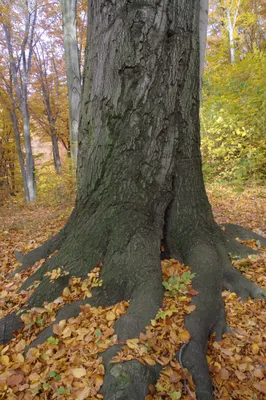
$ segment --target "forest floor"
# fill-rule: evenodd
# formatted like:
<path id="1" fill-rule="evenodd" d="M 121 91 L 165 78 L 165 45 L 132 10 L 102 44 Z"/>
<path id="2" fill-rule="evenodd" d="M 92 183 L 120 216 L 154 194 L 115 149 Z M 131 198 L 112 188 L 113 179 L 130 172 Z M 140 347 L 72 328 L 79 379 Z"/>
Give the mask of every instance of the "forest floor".
<path id="1" fill-rule="evenodd" d="M 76 299 L 88 297 L 88 305 L 92 286 L 101 285 L 99 264 L 84 282 L 71 276 L 69 285 L 58 299 L 42 308 L 34 309 L 22 315 L 25 326 L 8 344 L 0 346 L 0 399 L 59 399 L 101 399 L 100 388 L 103 382 L 104 368 L 98 355 L 117 341 L 113 327 L 114 322 L 125 312 L 129 304 L 125 301 L 107 309 L 84 306 L 77 318 L 61 322 L 53 328 L 54 335 L 37 348 L 25 349 L 38 333 L 55 319 L 56 310 Z M 123 344 L 123 349 L 113 361 L 137 359 L 142 363 L 150 365 L 161 364 L 163 368 L 156 387 L 150 386 L 150 393 L 145 400 L 160 399 L 195 399 L 193 383 L 189 375 L 176 360 L 176 351 L 189 340 L 189 334 L 184 327 L 184 316 L 194 310 L 190 304 L 191 296 L 198 294 L 192 289 L 189 268 L 173 260 L 163 260 L 162 265 L 163 277 L 166 290 L 163 306 L 144 334 Z M 245 304 L 233 293 L 224 290 L 223 297 L 225 302 L 228 322 L 234 331 L 224 336 L 223 342 L 216 342 L 214 336 L 210 339 L 207 354 L 207 358 L 214 385 L 215 398 L 221 400 L 239 399 L 244 400 L 261 400 L 266 398 L 266 310 L 264 301 L 248 300 Z M 38 262 L 34 267 L 15 276 L 12 280 L 7 279 L 8 274 L 19 266 L 13 254 L 15 248 L 25 253 L 38 246 L 62 227 L 71 211 L 72 203 L 54 203 L 26 205 L 19 201 L 13 201 L 0 209 L 0 318 L 12 312 L 18 312 L 38 284 L 34 285 L 28 291 L 16 292 L 26 277 L 39 267 L 43 261 Z M 227 186 L 212 185 L 207 188 L 217 223 L 235 223 L 252 230 L 261 235 L 266 236 L 266 187 L 260 187 L 241 190 Z M 259 242 L 250 241 L 248 246 L 262 250 L 260 256 L 250 256 L 244 259 L 234 259 L 233 264 L 247 277 L 266 290 L 266 249 L 261 247 Z M 64 271 L 59 267 L 50 274 L 51 285 Z M 181 277 L 178 282 L 174 276 Z"/>

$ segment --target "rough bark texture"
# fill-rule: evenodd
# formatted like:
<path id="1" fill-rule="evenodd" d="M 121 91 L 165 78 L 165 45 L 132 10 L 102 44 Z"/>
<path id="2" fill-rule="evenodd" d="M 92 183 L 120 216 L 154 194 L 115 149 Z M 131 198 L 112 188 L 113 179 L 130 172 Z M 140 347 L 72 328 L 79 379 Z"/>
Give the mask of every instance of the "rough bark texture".
<path id="1" fill-rule="evenodd" d="M 245 299 L 248 295 L 262 297 L 264 293 L 235 270 L 230 263 L 227 250 L 230 227 L 223 231 L 215 224 L 203 184 L 200 150 L 199 115 L 199 3 L 193 0 L 129 1 L 89 0 L 88 43 L 80 133 L 78 172 L 78 193 L 74 211 L 56 245 L 59 251 L 22 285 L 24 289 L 37 279 L 41 279 L 41 284 L 29 300 L 28 307 L 40 306 L 44 300 L 50 301 L 56 298 L 68 283 L 68 277 L 59 278 L 51 285 L 48 277 L 43 277 L 46 271 L 62 265 L 72 275 L 84 277 L 100 260 L 103 264 L 102 273 L 103 287 L 94 290 L 92 300 L 99 305 L 111 305 L 123 299 L 131 300 L 126 314 L 115 323 L 115 330 L 120 340 L 137 337 L 155 315 L 161 304 L 163 293 L 161 281 L 160 248 L 162 241 L 169 256 L 181 259 L 197 273 L 192 285 L 200 294 L 194 298 L 196 309 L 185 321 L 192 338 L 182 353 L 182 361 L 190 370 L 196 385 L 198 399 L 213 399 L 212 388 L 205 353 L 209 334 L 215 332 L 219 338 L 228 330 L 221 293 L 223 288 L 234 290 Z M 140 365 L 137 361 L 114 366 L 109 365 L 110 358 L 118 349 L 113 347 L 104 357 L 107 370 L 103 391 L 105 399 L 145 399 L 149 384 L 157 380 L 157 370 Z M 10 339 L 11 325 L 18 326 L 19 318 L 11 315 L 0 327 L 7 326 L 4 341 Z M 64 307 L 65 316 L 76 315 L 79 303 Z M 47 242 L 41 250 L 41 255 L 55 247 Z M 42 333 L 43 340 L 49 334 L 49 328 Z M 32 254 L 34 259 L 40 257 L 31 252 L 23 261 Z"/>

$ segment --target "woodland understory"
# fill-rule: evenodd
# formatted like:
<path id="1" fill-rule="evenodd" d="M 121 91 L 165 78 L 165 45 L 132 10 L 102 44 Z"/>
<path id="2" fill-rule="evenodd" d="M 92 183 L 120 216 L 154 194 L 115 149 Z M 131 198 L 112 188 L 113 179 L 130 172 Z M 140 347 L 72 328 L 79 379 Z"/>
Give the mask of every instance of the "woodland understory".
<path id="1" fill-rule="evenodd" d="M 82 231 L 71 230 L 71 239 L 66 247 L 68 225 L 78 218 L 74 215 L 55 239 L 46 239 L 60 228 L 58 220 L 65 220 L 67 212 L 61 216 L 60 205 L 45 211 L 41 206 L 29 206 L 17 211 L 12 218 L 8 206 L 2 214 L 7 218 L 2 230 L 1 309 L 1 364 L 0 391 L 5 399 L 62 398 L 148 399 L 194 399 L 196 394 L 198 399 L 212 399 L 214 383 L 214 399 L 263 399 L 266 392 L 265 368 L 266 364 L 264 325 L 265 321 L 264 300 L 253 302 L 250 298 L 264 299 L 266 260 L 264 250 L 266 239 L 249 230 L 230 224 L 237 222 L 264 235 L 262 230 L 265 194 L 260 198 L 257 193 L 238 195 L 230 193 L 226 201 L 212 190 L 211 196 L 218 223 L 227 223 L 220 228 L 212 222 L 207 229 L 187 230 L 182 246 L 174 248 L 171 239 L 162 243 L 144 219 L 133 220 L 134 214 L 128 216 L 135 228 L 139 220 L 138 234 L 131 233 L 129 225 L 115 237 L 110 235 L 111 229 L 91 230 L 83 222 Z M 117 246 L 117 252 L 108 255 L 108 244 L 104 237 Z M 14 247 L 29 253 L 24 256 L 16 250 L 17 264 L 12 254 Z M 67 250 L 77 257 L 66 264 Z M 99 243 L 107 250 L 99 257 Z M 161 281 L 162 270 L 165 290 L 164 299 Z M 173 279 L 179 275 L 183 286 Z M 185 367 L 191 373 L 195 388 Z M 28 220 L 36 218 L 35 225 Z M 93 244 L 88 248 L 85 241 Z M 89 220 L 82 214 L 83 221 Z M 18 331 L 13 339 L 13 331 Z M 185 272 L 187 278 L 182 281 Z M 212 382 L 209 378 L 210 369 Z"/>

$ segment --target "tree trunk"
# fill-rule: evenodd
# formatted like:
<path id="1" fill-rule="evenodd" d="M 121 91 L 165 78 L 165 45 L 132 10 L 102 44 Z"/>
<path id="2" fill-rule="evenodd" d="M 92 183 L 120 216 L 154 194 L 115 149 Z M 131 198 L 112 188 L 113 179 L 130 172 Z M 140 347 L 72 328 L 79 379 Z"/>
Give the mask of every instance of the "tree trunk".
<path id="1" fill-rule="evenodd" d="M 26 201 L 28 202 L 30 201 L 28 188 L 26 174 L 25 165 L 22 150 L 20 137 L 18 121 L 17 116 L 15 109 L 14 99 L 12 98 L 11 97 L 12 103 L 12 110 L 10 113 L 11 120 L 13 125 L 14 132 L 16 145 L 19 161 L 22 178 L 25 197 Z"/>
<path id="2" fill-rule="evenodd" d="M 20 53 L 17 56 L 17 60 L 14 56 L 14 43 L 12 42 L 11 29 L 11 23 L 3 23 L 2 25 L 5 33 L 5 37 L 9 58 L 10 87 L 9 94 L 10 94 L 12 103 L 18 102 L 23 119 L 24 144 L 26 156 L 25 163 L 25 170 L 27 187 L 26 196 L 26 201 L 36 201 L 36 188 L 34 164 L 34 160 L 32 152 L 30 129 L 30 119 L 28 109 L 28 81 L 31 70 L 31 63 L 33 48 L 33 43 L 37 14 L 37 3 L 32 4 L 34 10 L 30 11 L 28 2 L 25 2 L 25 9 L 26 12 L 24 21 L 25 25 L 25 29 Z M 13 94 L 13 84 L 17 99 Z"/>
<path id="3" fill-rule="evenodd" d="M 128 310 L 115 324 L 116 335 L 122 341 L 139 335 L 156 315 L 163 297 L 160 257 L 162 242 L 168 256 L 179 258 L 189 265 L 196 274 L 193 285 L 200 294 L 193 299 L 197 309 L 187 317 L 185 323 L 191 335 L 191 339 L 182 353 L 182 361 L 191 372 L 196 385 L 198 399 L 206 400 L 213 399 L 212 388 L 205 354 L 209 334 L 215 332 L 219 339 L 227 329 L 221 292 L 224 287 L 235 291 L 244 298 L 248 295 L 262 297 L 264 292 L 245 278 L 230 265 L 227 244 L 236 242 L 227 238 L 214 221 L 203 183 L 200 149 L 199 104 L 199 16 L 200 10 L 199 3 L 193 0 L 179 1 L 124 1 L 89 0 L 88 36 L 90 40 L 87 52 L 81 122 L 78 167 L 78 191 L 75 208 L 63 231 L 40 248 L 24 256 L 18 253 L 18 259 L 25 265 L 50 254 L 58 247 L 58 252 L 24 283 L 23 290 L 40 278 L 41 283 L 29 300 L 27 307 L 37 307 L 56 298 L 68 284 L 68 277 L 62 276 L 51 285 L 46 272 L 62 265 L 72 275 L 83 277 L 100 262 L 103 264 L 101 276 L 103 286 L 94 290 L 90 304 L 106 306 L 125 299 L 131 301 Z M 103 355 L 106 371 L 103 393 L 106 399 L 144 400 L 150 384 L 157 380 L 157 369 L 143 366 L 136 361 L 117 365 L 108 362 L 118 349 L 113 348 Z M 12 314 L 0 324 L 5 342 L 12 336 L 12 331 L 20 327 L 20 318 Z M 65 307 L 64 319 L 77 314 L 77 303 Z M 41 341 L 51 335 L 51 328 L 47 328 L 41 335 Z M 123 378 L 127 376 L 127 385 Z"/>
<path id="4" fill-rule="evenodd" d="M 233 65 L 235 62 L 235 52 L 234 35 L 234 28 L 232 24 L 231 19 L 230 10 L 228 9 L 226 9 L 227 23 L 227 28 L 229 37 L 230 55 L 230 61 Z"/>
<path id="5" fill-rule="evenodd" d="M 29 198 L 28 202 L 29 201 L 35 201 L 36 199 L 36 190 L 35 173 L 34 160 L 33 156 L 31 143 L 30 126 L 30 120 L 28 110 L 27 100 L 24 99 L 22 102 L 23 127 L 24 137 L 24 144 L 26 156 L 26 178 L 28 190 Z"/>
<path id="6" fill-rule="evenodd" d="M 78 132 L 80 115 L 81 99 L 81 86 L 80 63 L 77 35 L 76 16 L 76 6 L 77 0 L 60 0 L 63 20 L 63 26 L 64 42 L 66 65 L 69 105 L 70 127 L 71 151 L 71 155 L 74 166 L 76 166 L 78 149 Z"/>
<path id="7" fill-rule="evenodd" d="M 51 132 L 52 145 L 53 155 L 54 164 L 56 172 L 56 173 L 60 175 L 62 172 L 60 156 L 58 143 L 58 139 L 56 134 L 55 131 L 54 125 L 53 124 L 50 128 Z"/>
<path id="8" fill-rule="evenodd" d="M 204 68 L 204 64 L 206 49 L 206 48 L 208 21 L 209 0 L 201 0 L 200 3 L 200 23 L 199 27 L 200 43 L 200 85 L 202 84 L 202 80 Z"/>

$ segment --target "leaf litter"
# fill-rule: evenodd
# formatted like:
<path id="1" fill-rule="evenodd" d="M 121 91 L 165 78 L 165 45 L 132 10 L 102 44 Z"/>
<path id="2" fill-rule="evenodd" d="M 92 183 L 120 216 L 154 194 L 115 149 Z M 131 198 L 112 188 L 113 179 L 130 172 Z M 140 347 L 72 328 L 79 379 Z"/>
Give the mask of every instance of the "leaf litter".
<path id="1" fill-rule="evenodd" d="M 69 277 L 69 285 L 58 299 L 51 303 L 45 303 L 42 308 L 34 308 L 20 317 L 26 324 L 7 345 L 0 346 L 0 398 L 9 400 L 54 399 L 102 399 L 100 392 L 104 377 L 104 368 L 100 354 L 114 344 L 119 343 L 113 328 L 115 321 L 126 312 L 129 302 L 123 302 L 107 308 L 96 308 L 89 305 L 92 287 L 101 285 L 99 264 L 83 281 L 79 278 Z M 190 298 L 198 293 L 192 289 L 191 282 L 192 275 L 189 268 L 172 259 L 162 261 L 163 280 L 166 291 L 162 307 L 146 329 L 138 338 L 127 340 L 111 362 L 122 362 L 135 359 L 146 365 L 160 364 L 162 368 L 160 377 L 155 387 L 150 384 L 150 394 L 146 395 L 146 400 L 177 399 L 195 399 L 195 390 L 190 375 L 178 362 L 177 351 L 189 341 L 190 336 L 184 326 L 185 315 L 193 311 Z M 214 387 L 215 398 L 222 400 L 236 399 L 251 400 L 266 399 L 266 340 L 265 325 L 266 319 L 265 302 L 261 300 L 243 302 L 233 293 L 224 290 L 223 295 L 228 321 L 233 333 L 225 335 L 222 342 L 215 341 L 214 337 L 210 338 L 207 354 L 207 358 Z M 42 265 L 43 259 L 29 269 L 18 274 L 11 280 L 6 278 L 10 272 L 19 266 L 13 255 L 15 247 L 24 253 L 39 245 L 63 226 L 71 207 L 62 214 L 62 206 L 37 205 L 23 206 L 18 204 L 3 211 L 4 220 L 0 215 L 1 228 L 0 233 L 1 266 L 0 275 L 0 318 L 12 312 L 19 312 L 37 286 L 37 281 L 29 290 L 17 293 L 18 289 L 28 276 Z M 265 196 L 258 196 L 256 190 L 245 192 L 239 196 L 227 189 L 228 196 L 220 195 L 218 189 L 211 188 L 209 195 L 214 205 L 214 211 L 217 221 L 237 223 L 264 235 L 265 227 L 262 223 L 265 214 L 259 215 L 265 208 Z M 253 248 L 259 248 L 263 252 L 258 256 L 252 256 L 239 260 L 233 260 L 234 265 L 248 278 L 259 284 L 261 288 L 266 288 L 266 257 L 265 248 L 261 248 L 260 243 L 250 241 L 245 244 Z M 57 310 L 63 305 L 79 299 L 88 299 L 88 304 L 82 307 L 78 317 L 65 320 L 53 325 L 53 335 L 44 343 L 25 352 L 27 347 L 45 327 L 54 322 Z M 51 282 L 66 272 L 59 267 L 49 275 Z M 256 209 L 252 211 L 250 200 L 256 198 Z"/>

